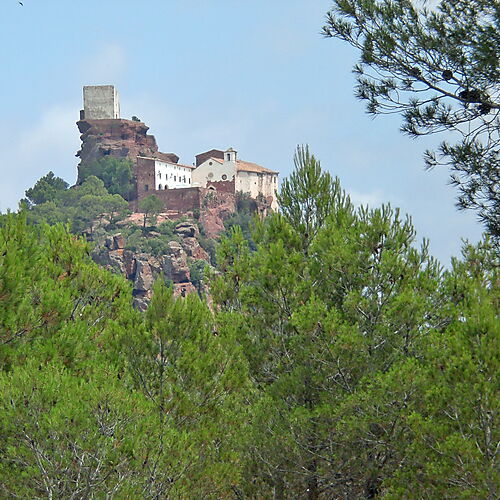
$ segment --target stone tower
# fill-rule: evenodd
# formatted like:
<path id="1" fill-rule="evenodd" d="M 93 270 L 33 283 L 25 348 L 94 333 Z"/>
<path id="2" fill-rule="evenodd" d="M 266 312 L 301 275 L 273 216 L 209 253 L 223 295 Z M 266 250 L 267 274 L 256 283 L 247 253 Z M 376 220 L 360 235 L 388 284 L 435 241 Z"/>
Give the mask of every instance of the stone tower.
<path id="1" fill-rule="evenodd" d="M 120 119 L 120 106 L 118 93 L 113 85 L 101 85 L 99 86 L 83 86 L 83 94 L 84 108 L 81 119 Z"/>
<path id="2" fill-rule="evenodd" d="M 81 171 L 88 165 L 107 156 L 123 159 L 130 159 L 135 166 L 138 156 L 156 158 L 175 163 L 180 159 L 173 153 L 162 153 L 158 151 L 158 147 L 154 136 L 146 133 L 149 128 L 142 122 L 134 120 L 120 119 L 120 114 L 118 94 L 113 85 L 100 85 L 98 86 L 85 86 L 83 89 L 84 109 L 80 111 L 80 119 L 77 123 L 81 136 L 82 145 L 76 156 L 81 159 L 78 169 L 78 179 L 77 183 L 81 183 Z"/>

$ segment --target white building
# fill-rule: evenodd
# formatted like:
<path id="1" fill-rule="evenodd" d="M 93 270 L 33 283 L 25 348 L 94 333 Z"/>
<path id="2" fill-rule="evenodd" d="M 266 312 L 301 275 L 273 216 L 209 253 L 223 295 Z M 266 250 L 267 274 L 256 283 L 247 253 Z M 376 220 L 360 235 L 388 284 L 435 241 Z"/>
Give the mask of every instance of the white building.
<path id="1" fill-rule="evenodd" d="M 139 184 L 146 190 L 162 190 L 184 188 L 192 187 L 192 172 L 195 167 L 172 162 L 165 159 L 154 158 L 150 157 L 138 156 L 137 161 L 136 176 Z"/>
<path id="2" fill-rule="evenodd" d="M 192 177 L 192 172 L 195 167 L 181 164 L 172 163 L 155 159 L 155 183 L 156 181 L 155 189 L 159 190 L 166 189 L 173 189 L 191 187 Z"/>
<path id="3" fill-rule="evenodd" d="M 275 211 L 277 208 L 276 193 L 278 189 L 278 172 L 274 171 L 253 163 L 244 161 L 237 158 L 237 152 L 231 148 L 223 152 L 219 150 L 212 150 L 197 156 L 198 167 L 193 171 L 192 178 L 193 184 L 206 188 L 212 187 L 216 189 L 228 192 L 234 192 L 241 191 L 249 194 L 254 198 L 261 196 L 271 201 L 271 206 Z"/>

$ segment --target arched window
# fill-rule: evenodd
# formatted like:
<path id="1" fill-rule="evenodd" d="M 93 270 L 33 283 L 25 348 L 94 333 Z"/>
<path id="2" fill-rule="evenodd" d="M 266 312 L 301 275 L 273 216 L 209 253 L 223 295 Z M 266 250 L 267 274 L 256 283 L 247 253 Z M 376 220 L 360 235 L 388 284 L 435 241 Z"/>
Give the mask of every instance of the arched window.
<path id="1" fill-rule="evenodd" d="M 163 189 L 162 184 L 159 184 L 159 190 L 162 190 Z"/>

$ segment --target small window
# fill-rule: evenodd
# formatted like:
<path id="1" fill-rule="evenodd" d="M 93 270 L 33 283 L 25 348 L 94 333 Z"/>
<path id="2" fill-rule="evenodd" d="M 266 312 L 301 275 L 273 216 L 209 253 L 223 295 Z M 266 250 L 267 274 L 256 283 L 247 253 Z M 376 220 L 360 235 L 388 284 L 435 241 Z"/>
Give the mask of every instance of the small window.
<path id="1" fill-rule="evenodd" d="M 225 174 L 222 175 L 222 180 L 227 180 L 227 175 Z"/>
<path id="2" fill-rule="evenodd" d="M 144 187 L 144 191 L 148 191 L 149 189 L 149 185 L 145 184 Z"/>
<path id="3" fill-rule="evenodd" d="M 211 167 L 213 164 L 213 162 L 210 161 L 209 164 Z"/>
<path id="4" fill-rule="evenodd" d="M 229 153 L 227 155 L 227 161 L 230 161 L 231 157 Z"/>
<path id="5" fill-rule="evenodd" d="M 158 178 L 162 179 L 161 178 L 161 172 L 158 172 Z"/>
<path id="6" fill-rule="evenodd" d="M 162 190 L 163 189 L 162 184 L 159 184 L 159 190 Z"/>
<path id="7" fill-rule="evenodd" d="M 164 190 L 167 190 L 168 186 L 166 185 L 165 184 Z"/>
<path id="8" fill-rule="evenodd" d="M 176 182 L 176 176 L 174 174 L 174 182 Z"/>

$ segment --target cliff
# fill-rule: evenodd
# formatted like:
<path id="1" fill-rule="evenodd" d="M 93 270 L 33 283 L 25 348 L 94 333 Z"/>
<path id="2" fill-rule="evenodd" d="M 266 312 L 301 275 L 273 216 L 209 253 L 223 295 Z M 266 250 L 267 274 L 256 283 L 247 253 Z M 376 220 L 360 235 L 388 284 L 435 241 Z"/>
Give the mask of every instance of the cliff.
<path id="1" fill-rule="evenodd" d="M 178 163 L 179 157 L 173 153 L 159 153 L 155 137 L 146 132 L 150 129 L 143 122 L 121 119 L 110 119 L 90 120 L 78 120 L 77 125 L 81 135 L 82 147 L 75 155 L 81 159 L 78 169 L 80 182 L 80 170 L 91 163 L 106 156 L 110 156 L 118 158 L 129 158 L 135 163 L 137 156 L 153 157 Z"/>
<path id="2" fill-rule="evenodd" d="M 119 233 L 106 237 L 104 241 L 97 245 L 92 253 L 93 260 L 101 266 L 124 276 L 133 283 L 133 289 L 134 305 L 141 310 L 145 310 L 152 295 L 153 284 L 157 278 L 161 276 L 172 284 L 175 296 L 183 296 L 203 290 L 203 284 L 191 276 L 190 264 L 197 261 L 210 263 L 210 258 L 208 254 L 199 244 L 199 231 L 195 224 L 187 222 L 182 222 L 176 225 L 174 232 L 177 240 L 173 240 L 168 243 L 168 249 L 160 255 L 153 255 L 148 253 L 127 249 L 125 238 Z M 144 237 L 155 238 L 159 233 L 152 232 Z"/>

